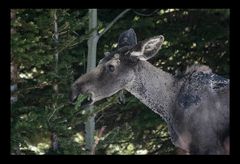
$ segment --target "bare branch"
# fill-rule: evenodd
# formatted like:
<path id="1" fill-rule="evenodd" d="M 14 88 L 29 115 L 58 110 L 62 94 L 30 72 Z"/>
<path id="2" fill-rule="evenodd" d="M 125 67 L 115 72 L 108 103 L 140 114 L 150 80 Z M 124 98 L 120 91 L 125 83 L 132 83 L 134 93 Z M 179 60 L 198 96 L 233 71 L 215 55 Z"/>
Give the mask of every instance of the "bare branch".
<path id="1" fill-rule="evenodd" d="M 129 11 L 132 9 L 127 9 L 125 10 L 119 14 L 115 19 L 114 17 L 114 20 L 107 25 L 103 32 L 102 32 L 98 35 L 98 39 L 112 27 L 117 21 Z"/>
<path id="2" fill-rule="evenodd" d="M 155 13 L 161 9 L 157 9 L 152 12 L 148 14 L 144 14 L 139 12 L 135 10 L 133 10 L 134 13 L 141 16 L 151 16 Z"/>
<path id="3" fill-rule="evenodd" d="M 96 146 L 98 145 L 100 138 L 101 138 L 106 127 L 107 126 L 103 126 L 99 131 L 97 135 L 97 138 L 95 140 L 95 144 L 94 142 L 93 148 L 91 152 L 91 153 L 93 156 L 96 152 Z"/>

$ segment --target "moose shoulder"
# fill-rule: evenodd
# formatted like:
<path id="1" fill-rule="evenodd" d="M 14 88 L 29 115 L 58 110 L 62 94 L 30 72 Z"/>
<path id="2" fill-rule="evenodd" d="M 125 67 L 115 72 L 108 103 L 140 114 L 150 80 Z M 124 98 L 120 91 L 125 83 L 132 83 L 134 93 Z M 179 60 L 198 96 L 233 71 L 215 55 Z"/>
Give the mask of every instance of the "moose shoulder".
<path id="1" fill-rule="evenodd" d="M 160 115 L 167 123 L 172 142 L 176 146 L 191 154 L 229 154 L 229 80 L 214 74 L 209 67 L 202 65 L 195 65 L 188 68 L 181 76 L 174 76 L 160 69 L 155 67 L 147 61 L 159 52 L 165 38 L 161 35 L 150 38 L 141 42 L 137 42 L 137 36 L 132 28 L 120 34 L 117 50 L 106 54 L 95 69 L 77 79 L 72 85 L 69 97 L 70 102 L 75 101 L 79 94 L 86 94 L 90 95 L 90 99 L 89 103 L 93 104 L 95 102 L 110 96 L 123 89 L 128 91 L 156 113 Z"/>

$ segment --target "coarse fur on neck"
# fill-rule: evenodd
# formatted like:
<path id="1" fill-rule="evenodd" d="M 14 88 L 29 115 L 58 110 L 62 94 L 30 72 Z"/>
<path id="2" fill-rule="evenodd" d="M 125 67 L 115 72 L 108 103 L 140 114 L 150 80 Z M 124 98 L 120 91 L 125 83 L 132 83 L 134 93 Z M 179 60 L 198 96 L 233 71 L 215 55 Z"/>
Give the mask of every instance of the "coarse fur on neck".
<path id="1" fill-rule="evenodd" d="M 157 68 L 148 62 L 139 60 L 138 62 L 139 62 L 135 67 L 135 75 L 136 75 L 134 79 L 131 83 L 127 85 L 125 89 L 136 97 L 143 103 L 151 109 L 156 113 L 158 114 L 168 123 L 170 118 L 169 117 L 169 110 L 171 107 L 175 98 L 176 89 L 178 89 L 174 87 L 174 79 L 172 75 Z"/>

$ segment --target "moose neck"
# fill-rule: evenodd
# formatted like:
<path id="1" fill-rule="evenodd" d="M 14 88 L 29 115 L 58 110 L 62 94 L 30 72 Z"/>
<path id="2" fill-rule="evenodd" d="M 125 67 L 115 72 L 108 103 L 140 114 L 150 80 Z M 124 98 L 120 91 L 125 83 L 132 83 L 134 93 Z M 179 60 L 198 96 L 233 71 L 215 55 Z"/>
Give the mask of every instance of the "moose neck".
<path id="1" fill-rule="evenodd" d="M 139 62 L 135 67 L 135 73 L 136 77 L 135 78 L 125 89 L 136 97 L 143 103 L 151 109 L 156 113 L 160 115 L 166 122 L 169 122 L 169 111 L 174 100 L 175 99 L 176 87 L 174 87 L 174 79 L 172 75 L 157 68 L 150 64 L 149 62 L 145 61 L 139 61 Z"/>

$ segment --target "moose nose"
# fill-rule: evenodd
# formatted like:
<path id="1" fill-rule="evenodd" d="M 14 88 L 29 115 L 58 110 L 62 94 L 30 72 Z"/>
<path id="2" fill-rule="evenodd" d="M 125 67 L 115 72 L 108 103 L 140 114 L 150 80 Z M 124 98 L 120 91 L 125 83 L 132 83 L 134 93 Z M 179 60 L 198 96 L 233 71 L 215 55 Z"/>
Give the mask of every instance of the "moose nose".
<path id="1" fill-rule="evenodd" d="M 71 89 L 68 96 L 68 100 L 70 104 L 73 104 L 76 100 L 81 91 L 79 88 L 74 85 L 71 87 Z"/>
<path id="2" fill-rule="evenodd" d="M 72 89 L 69 94 L 68 100 L 69 104 L 73 104 L 75 101 L 77 96 L 74 95 L 72 91 Z"/>

